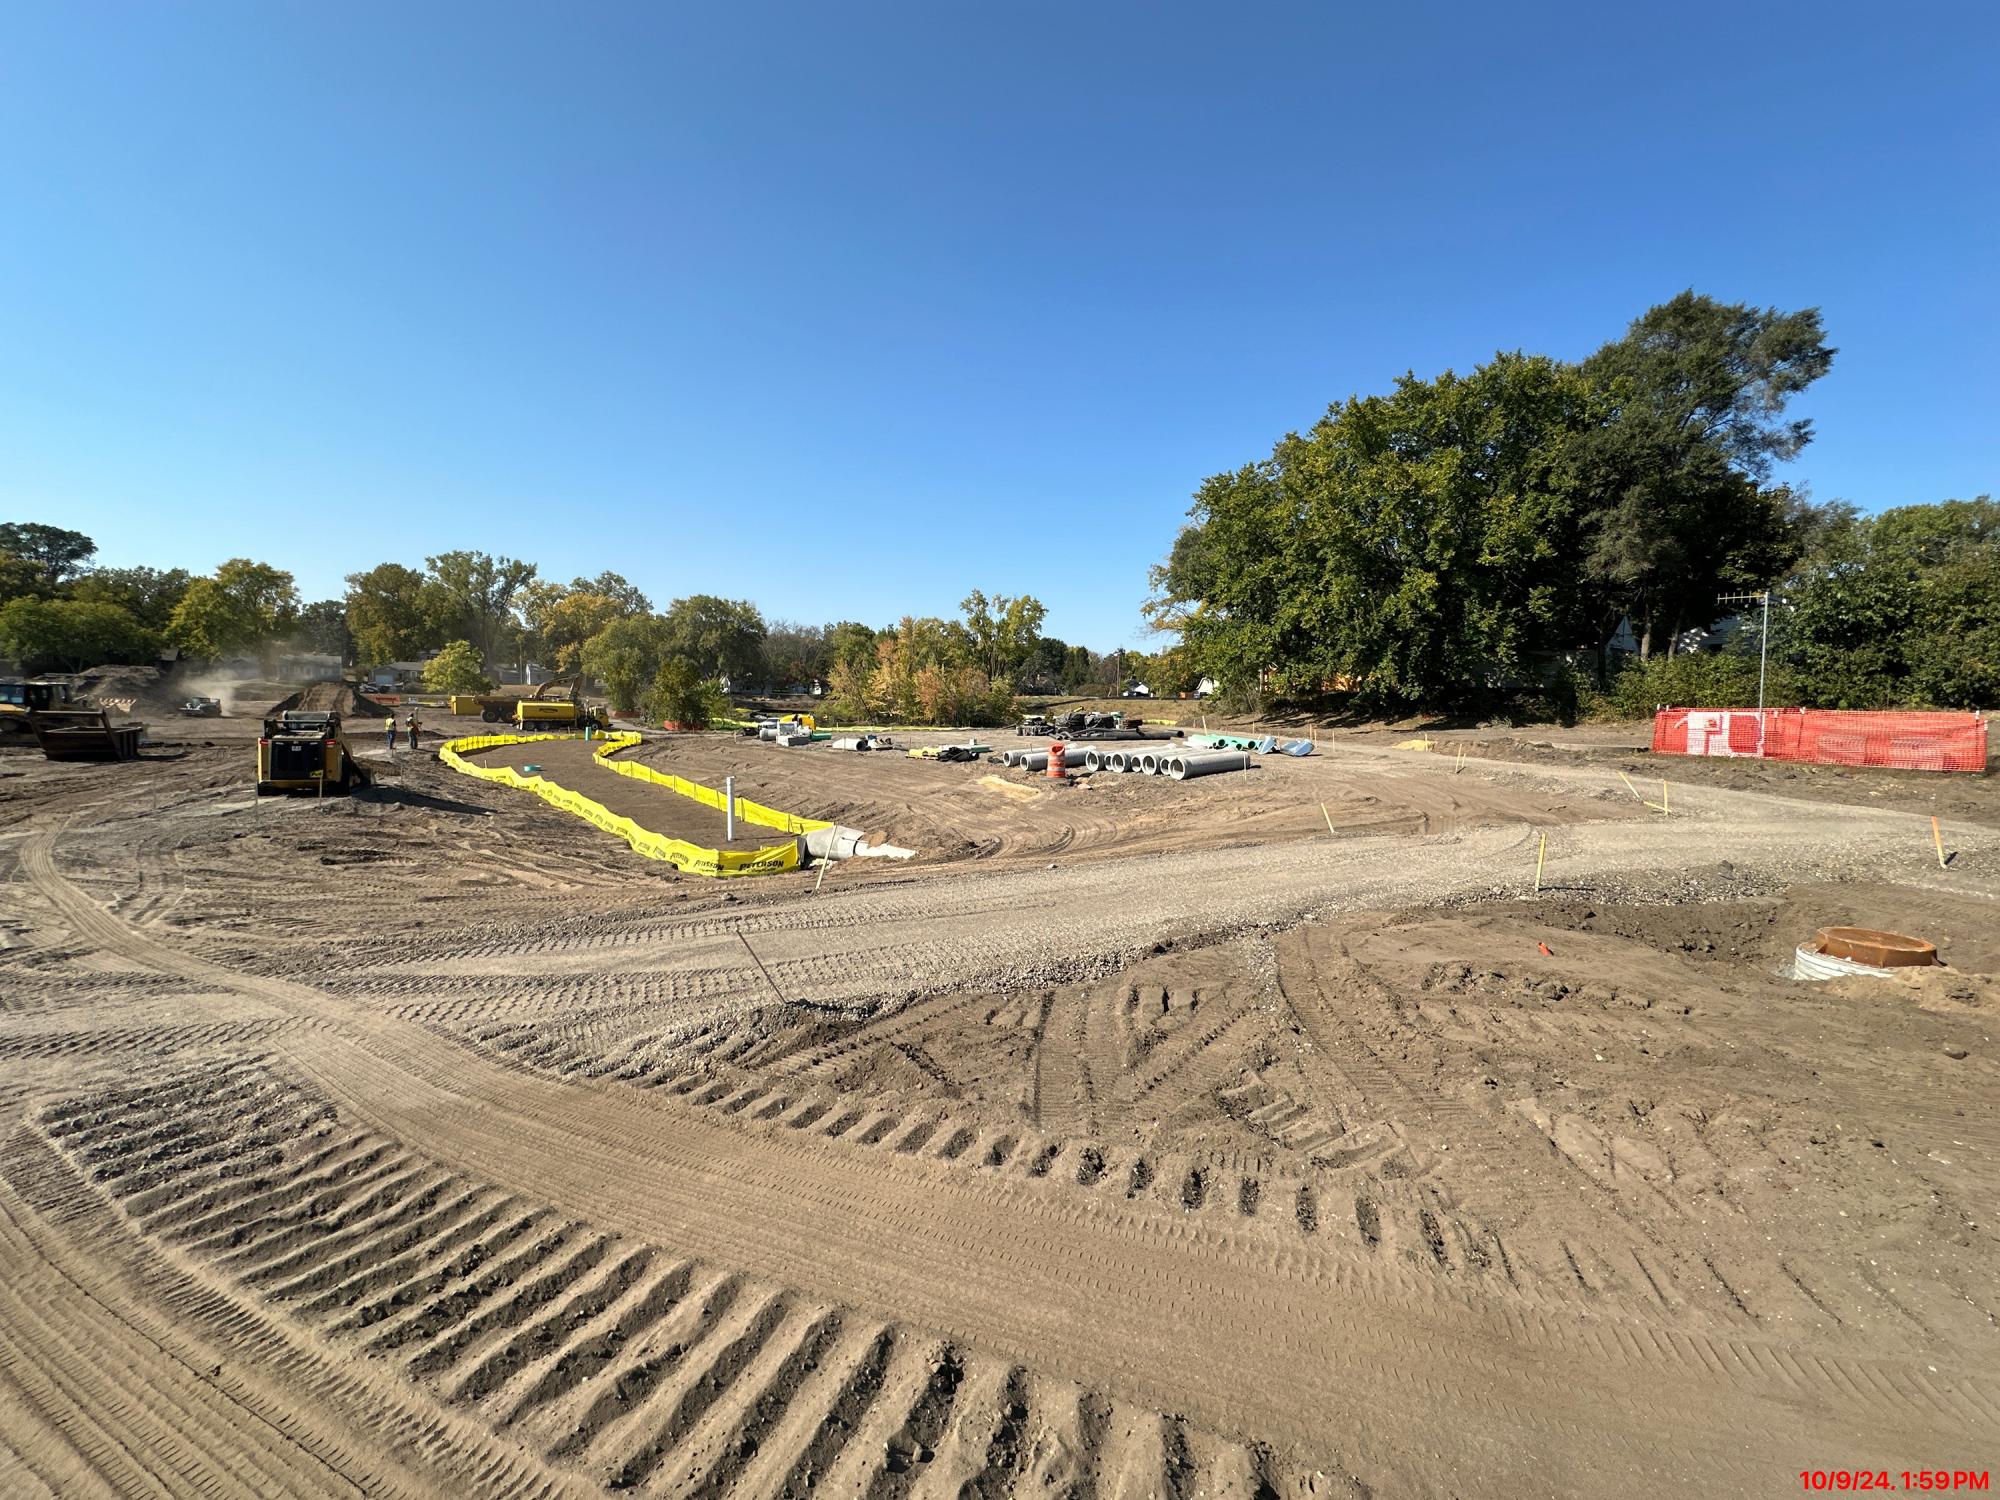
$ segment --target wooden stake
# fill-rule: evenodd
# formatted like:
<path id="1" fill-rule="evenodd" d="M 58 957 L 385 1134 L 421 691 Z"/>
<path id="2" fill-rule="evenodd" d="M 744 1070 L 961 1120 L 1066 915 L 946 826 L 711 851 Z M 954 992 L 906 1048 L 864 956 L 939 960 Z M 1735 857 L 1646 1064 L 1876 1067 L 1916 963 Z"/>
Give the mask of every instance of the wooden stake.
<path id="1" fill-rule="evenodd" d="M 1535 883 L 1535 892 L 1538 896 L 1541 887 L 1543 868 L 1546 852 L 1546 834 L 1544 831 L 1540 838 Z"/>
<path id="2" fill-rule="evenodd" d="M 1320 804 L 1328 829 L 1330 835 L 1337 837 L 1326 805 L 1323 800 Z"/>
<path id="3" fill-rule="evenodd" d="M 1947 869 L 1947 862 L 1942 843 L 1939 819 L 1934 815 L 1931 819 L 1938 860 L 1941 869 Z"/>
<path id="4" fill-rule="evenodd" d="M 1621 779 L 1634 796 L 1636 800 L 1640 800 L 1643 804 L 1645 800 L 1625 773 L 1621 769 L 1618 773 Z"/>
<path id="5" fill-rule="evenodd" d="M 832 862 L 831 856 L 822 856 L 819 872 L 815 882 L 814 895 L 818 894 L 828 867 Z"/>
<path id="6" fill-rule="evenodd" d="M 1668 793 L 1668 784 L 1665 778 L 1663 778 L 1662 785 L 1662 802 L 1661 809 L 1663 813 L 1670 811 L 1670 803 Z"/>

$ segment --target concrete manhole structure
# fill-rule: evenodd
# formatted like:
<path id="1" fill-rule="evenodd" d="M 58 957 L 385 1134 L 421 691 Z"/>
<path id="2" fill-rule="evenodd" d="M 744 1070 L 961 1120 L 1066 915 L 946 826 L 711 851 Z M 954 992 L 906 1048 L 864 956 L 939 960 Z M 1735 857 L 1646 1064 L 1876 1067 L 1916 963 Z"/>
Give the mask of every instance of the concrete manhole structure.
<path id="1" fill-rule="evenodd" d="M 1794 979 L 1816 981 L 1858 976 L 1885 976 L 1895 969 L 1938 966 L 1940 962 L 1934 943 L 1904 934 L 1866 928 L 1838 926 L 1820 929 L 1810 941 L 1796 948 L 1792 969 Z"/>

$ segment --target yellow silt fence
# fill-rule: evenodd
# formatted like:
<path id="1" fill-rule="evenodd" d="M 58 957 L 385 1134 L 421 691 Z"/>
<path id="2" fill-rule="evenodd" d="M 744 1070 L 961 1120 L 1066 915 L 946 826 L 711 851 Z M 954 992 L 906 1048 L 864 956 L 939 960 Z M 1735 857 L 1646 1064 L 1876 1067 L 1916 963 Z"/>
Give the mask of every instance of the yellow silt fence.
<path id="1" fill-rule="evenodd" d="M 833 824 L 776 810 L 740 797 L 736 799 L 736 816 L 749 823 L 795 835 L 792 842 L 752 851 L 726 851 L 708 848 L 650 830 L 578 792 L 540 775 L 526 775 L 508 766 L 482 766 L 464 759 L 466 753 L 512 745 L 583 738 L 574 734 L 468 736 L 442 744 L 439 758 L 461 774 L 527 791 L 621 839 L 643 857 L 661 860 L 689 873 L 711 876 L 731 876 L 782 872 L 800 867 L 803 835 L 831 828 Z M 641 741 L 637 733 L 603 736 L 594 752 L 599 764 L 616 774 L 658 786 L 721 812 L 727 810 L 724 792 L 635 763 L 614 760 L 609 757 Z"/>

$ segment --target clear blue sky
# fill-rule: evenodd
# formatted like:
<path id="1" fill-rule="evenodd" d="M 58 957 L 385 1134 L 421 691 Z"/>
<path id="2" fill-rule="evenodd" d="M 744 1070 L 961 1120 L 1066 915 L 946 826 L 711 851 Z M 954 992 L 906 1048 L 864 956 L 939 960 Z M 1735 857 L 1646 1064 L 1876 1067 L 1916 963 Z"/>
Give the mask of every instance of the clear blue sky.
<path id="1" fill-rule="evenodd" d="M 715 591 L 806 621 L 952 612 L 968 587 L 1040 595 L 1053 633 L 1101 648 L 1135 643 L 1146 568 L 1164 554 L 1201 477 L 1257 457 L 1341 397 L 1516 347 L 1578 357 L 1684 286 L 1731 300 L 1822 308 L 1839 359 L 1804 405 L 1820 435 L 1787 477 L 1869 508 L 1994 490 L 1999 466 L 2000 24 L 1991 5 L 1648 6 L 827 3 L 91 3 L 0 0 L 0 519 L 45 519 L 91 532 L 105 560 L 207 567 L 244 553 L 293 569 L 307 598 L 339 593 L 346 571 L 461 546 L 534 558 L 554 577 L 615 567 L 656 598 Z"/>

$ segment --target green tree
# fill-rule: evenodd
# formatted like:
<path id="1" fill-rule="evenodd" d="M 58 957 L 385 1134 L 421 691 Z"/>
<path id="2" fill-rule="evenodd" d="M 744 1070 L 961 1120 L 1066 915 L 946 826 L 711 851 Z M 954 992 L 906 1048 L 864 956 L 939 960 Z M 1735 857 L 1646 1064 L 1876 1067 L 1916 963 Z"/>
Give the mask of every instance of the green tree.
<path id="1" fill-rule="evenodd" d="M 489 692 L 495 684 L 484 674 L 477 650 L 468 641 L 456 640 L 447 644 L 424 665 L 423 682 L 426 690 L 433 693 L 452 694 Z"/>
<path id="2" fill-rule="evenodd" d="M 429 622 L 424 605 L 424 575 L 416 570 L 390 561 L 366 571 L 347 575 L 346 621 L 354 642 L 357 661 L 366 668 L 394 661 L 414 661 L 423 650 L 442 642 Z"/>
<path id="3" fill-rule="evenodd" d="M 128 611 L 109 603 L 23 596 L 0 606 L 0 656 L 16 661 L 28 673 L 52 670 L 76 671 L 107 663 L 136 663 L 150 660 L 158 654 L 159 637 Z"/>
<path id="4" fill-rule="evenodd" d="M 53 590 L 80 572 L 97 550 L 94 541 L 83 533 L 42 523 L 0 523 L 0 552 L 32 563 L 40 570 L 43 583 Z"/>
<path id="5" fill-rule="evenodd" d="M 765 686 L 775 692 L 790 686 L 804 687 L 827 677 L 834 660 L 830 639 L 830 627 L 805 625 L 787 621 L 774 621 L 769 623 L 759 651 L 759 673 Z"/>
<path id="6" fill-rule="evenodd" d="M 1790 492 L 1765 488 L 1774 463 L 1794 458 L 1812 438 L 1810 421 L 1785 418 L 1787 403 L 1828 371 L 1836 351 L 1825 345 L 1818 309 L 1790 312 L 1724 303 L 1687 291 L 1641 315 L 1622 338 L 1603 346 L 1582 366 L 1604 405 L 1603 419 L 1578 448 L 1578 463 L 1595 503 L 1583 581 L 1599 595 L 1599 641 L 1608 641 L 1623 616 L 1633 619 L 1642 658 L 1684 628 L 1705 626 L 1732 607 L 1716 603 L 1718 594 L 1762 587 L 1785 573 L 1797 559 L 1798 516 Z"/>
<path id="7" fill-rule="evenodd" d="M 480 655 L 482 666 L 488 668 L 510 654 L 521 625 L 514 612 L 517 599 L 538 574 L 535 564 L 475 551 L 452 551 L 426 558 L 427 573 L 421 597 L 425 615 L 432 628 L 469 641 Z"/>
<path id="8" fill-rule="evenodd" d="M 0 604 L 19 598 L 47 598 L 56 591 L 47 581 L 46 571 L 40 564 L 0 551 Z"/>
<path id="9" fill-rule="evenodd" d="M 1820 707 L 1871 709 L 1898 706 L 1981 707 L 2000 699 L 2000 504 L 1985 497 L 1897 508 L 1870 519 L 1848 516 L 1825 532 L 1820 543 L 1779 592 L 1773 613 L 1773 655 L 1794 673 L 1806 702 Z"/>
<path id="10" fill-rule="evenodd" d="M 354 645 L 347 629 L 345 601 L 337 599 L 328 599 L 307 604 L 298 613 L 294 640 L 301 649 L 317 654 L 330 655 L 345 661 Z"/>
<path id="11" fill-rule="evenodd" d="M 970 662 L 984 670 L 991 680 L 1019 674 L 1038 638 L 1047 611 L 1040 601 L 1029 595 L 989 597 L 974 588 L 960 604 L 970 645 Z"/>
<path id="12" fill-rule="evenodd" d="M 299 602 L 291 573 L 241 557 L 223 563 L 212 577 L 193 580 L 175 608 L 168 625 L 168 637 L 190 656 L 214 660 L 267 648 L 289 631 L 297 616 Z"/>
<path id="13" fill-rule="evenodd" d="M 638 705 L 642 695 L 658 676 L 661 666 L 672 656 L 671 633 L 664 617 L 649 614 L 624 616 L 614 620 L 584 644 L 579 656 L 583 671 L 604 684 L 615 711 L 630 714 Z"/>
<path id="14" fill-rule="evenodd" d="M 1192 677 L 1207 672 L 1239 691 L 1271 668 L 1285 689 L 1311 693 L 1328 681 L 1353 680 L 1380 699 L 1447 702 L 1487 692 L 1521 672 L 1532 655 L 1573 639 L 1583 627 L 1576 573 L 1579 531 L 1586 504 L 1574 461 L 1574 437 L 1592 427 L 1598 411 L 1589 384 L 1576 369 L 1542 357 L 1502 353 L 1467 376 L 1403 377 L 1389 396 L 1349 399 L 1303 436 L 1285 437 L 1267 462 L 1210 478 L 1198 493 L 1193 523 L 1154 578 L 1153 617 L 1176 625 L 1191 652 L 1184 665 Z"/>
<path id="15" fill-rule="evenodd" d="M 861 670 L 864 674 L 872 668 L 875 658 L 875 645 L 876 633 L 872 628 L 858 622 L 841 621 L 828 628 L 828 647 L 830 654 L 829 673 L 835 664 L 844 664 Z"/>
<path id="16" fill-rule="evenodd" d="M 646 701 L 649 712 L 663 721 L 689 729 L 705 729 L 717 719 L 727 716 L 731 705 L 718 680 L 703 678 L 686 658 L 675 657 L 663 663 L 656 674 Z"/>
<path id="17" fill-rule="evenodd" d="M 766 634 L 765 623 L 755 605 L 747 601 L 734 601 L 707 595 L 695 595 L 673 601 L 665 616 L 670 654 L 686 658 L 700 674 L 742 683 L 756 677 L 761 644 Z"/>
<path id="18" fill-rule="evenodd" d="M 164 631 L 192 579 L 185 570 L 177 568 L 161 570 L 146 565 L 120 568 L 97 568 L 80 575 L 68 587 L 69 596 L 78 600 L 113 604 L 126 610 L 147 627 Z"/>

